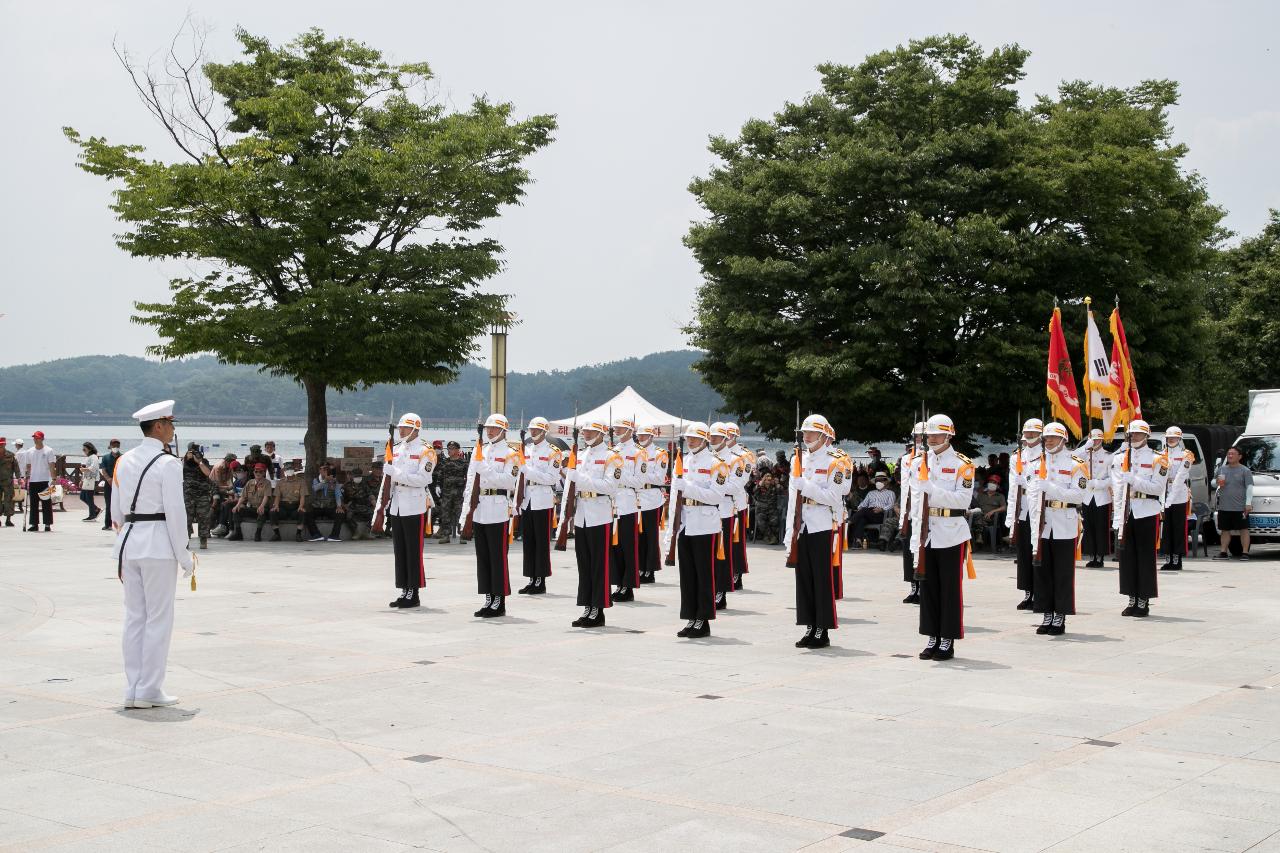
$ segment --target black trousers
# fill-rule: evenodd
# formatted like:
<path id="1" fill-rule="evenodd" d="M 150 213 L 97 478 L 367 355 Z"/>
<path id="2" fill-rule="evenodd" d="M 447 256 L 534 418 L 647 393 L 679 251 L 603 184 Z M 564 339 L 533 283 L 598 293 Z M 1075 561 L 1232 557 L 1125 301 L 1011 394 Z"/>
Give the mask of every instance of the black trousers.
<path id="1" fill-rule="evenodd" d="M 738 541 L 734 544 L 731 537 L 729 541 L 733 548 L 733 569 L 735 577 L 748 573 L 746 548 L 748 531 L 748 512 L 744 510 L 737 513 Z"/>
<path id="2" fill-rule="evenodd" d="M 45 526 L 51 526 L 53 522 L 53 508 L 51 500 L 42 500 L 38 497 L 39 493 L 47 489 L 49 485 L 49 481 L 28 481 L 27 505 L 30 522 L 29 526 L 34 527 L 39 525 L 39 517 L 43 515 L 43 522 Z"/>
<path id="3" fill-rule="evenodd" d="M 607 608 L 612 607 L 611 588 L 609 583 L 611 540 L 611 523 L 589 527 L 581 526 L 575 528 L 574 545 L 578 571 L 577 605 L 584 607 Z"/>
<path id="4" fill-rule="evenodd" d="M 800 534 L 801 538 L 797 549 L 796 584 L 796 624 L 826 629 L 838 629 L 838 620 L 836 608 L 836 570 L 832 565 L 832 542 L 834 534 L 830 529 L 818 532 L 805 532 Z"/>
<path id="5" fill-rule="evenodd" d="M 861 542 L 865 537 L 867 524 L 873 524 L 878 525 L 882 523 L 884 518 L 884 511 L 868 507 L 856 510 L 851 518 L 852 527 L 851 538 L 856 542 Z"/>
<path id="6" fill-rule="evenodd" d="M 270 517 L 273 527 L 278 528 L 281 520 L 305 520 L 305 512 L 299 512 L 299 503 L 289 502 L 282 502 L 278 509 L 270 509 Z"/>
<path id="7" fill-rule="evenodd" d="M 1188 526 L 1187 503 L 1182 503 L 1167 507 L 1164 511 L 1164 518 L 1161 539 L 1161 552 L 1171 556 L 1185 556 L 1187 548 Z"/>
<path id="8" fill-rule="evenodd" d="M 682 531 L 679 535 L 677 545 L 680 588 L 680 618 L 686 620 L 713 620 L 717 614 L 714 604 L 716 589 L 714 579 L 714 571 L 716 540 L 715 534 L 691 536 Z"/>
<path id="9" fill-rule="evenodd" d="M 1017 589 L 1026 592 L 1034 592 L 1033 541 L 1029 518 L 1025 520 L 1016 520 L 1016 533 L 1017 541 L 1015 545 Z"/>
<path id="10" fill-rule="evenodd" d="M 523 576 L 530 578 L 543 578 L 551 576 L 551 551 L 554 532 L 552 528 L 553 508 L 540 510 L 527 509 L 522 513 L 520 526 L 523 551 Z"/>
<path id="11" fill-rule="evenodd" d="M 715 582 L 717 594 L 732 591 L 733 583 L 734 567 L 732 541 L 733 516 L 721 519 L 721 540 L 724 549 L 719 548 L 719 542 L 716 549 L 717 557 L 715 563 Z M 722 560 L 718 555 L 722 549 L 724 556 Z"/>
<path id="12" fill-rule="evenodd" d="M 397 588 L 417 590 L 425 586 L 424 543 L 426 513 L 413 515 L 397 515 L 391 517 L 391 528 L 395 565 L 395 581 Z"/>
<path id="13" fill-rule="evenodd" d="M 320 520 L 332 520 L 330 538 L 339 539 L 342 526 L 346 520 L 347 516 L 345 509 L 340 511 L 335 507 L 308 508 L 304 513 L 304 522 L 310 534 L 315 537 L 321 533 L 316 522 Z"/>
<path id="14" fill-rule="evenodd" d="M 634 588 L 639 586 L 639 574 L 640 570 L 637 529 L 639 517 L 638 513 L 617 516 L 618 544 L 612 547 L 610 566 L 610 583 L 622 588 Z"/>
<path id="15" fill-rule="evenodd" d="M 1091 503 L 1083 505 L 1083 532 L 1082 553 L 1100 561 L 1110 552 L 1111 536 L 1111 504 L 1101 505 Z"/>
<path id="16" fill-rule="evenodd" d="M 505 597 L 510 594 L 508 562 L 508 522 L 497 523 L 473 523 L 474 540 L 477 563 L 477 591 L 482 594 Z"/>
<path id="17" fill-rule="evenodd" d="M 1075 615 L 1075 540 L 1045 538 L 1041 547 L 1041 562 L 1035 571 L 1034 612 Z"/>
<path id="18" fill-rule="evenodd" d="M 962 575 L 966 561 L 968 544 L 963 543 L 947 548 L 926 547 L 925 552 L 925 575 L 921 583 L 920 598 L 919 633 L 926 636 L 953 639 L 963 638 L 963 600 Z"/>
<path id="19" fill-rule="evenodd" d="M 112 490 L 112 483 L 109 477 L 103 481 L 103 493 L 104 503 L 103 507 L 104 517 L 104 527 L 110 527 L 112 523 L 111 512 Z"/>
<path id="20" fill-rule="evenodd" d="M 913 561 L 914 557 L 911 544 L 912 526 L 910 520 L 908 520 L 905 529 L 905 533 L 901 536 L 903 565 L 903 580 L 907 582 L 915 582 Z"/>
<path id="21" fill-rule="evenodd" d="M 639 535 L 639 564 L 641 573 L 653 573 L 661 570 L 663 558 L 661 553 L 660 534 L 660 519 L 662 507 L 649 510 L 641 512 L 644 530 Z"/>
<path id="22" fill-rule="evenodd" d="M 1158 596 L 1157 583 L 1156 547 L 1158 516 L 1154 515 L 1146 518 L 1128 518 L 1125 523 L 1126 527 L 1119 549 L 1119 577 L 1121 594 L 1146 599 L 1153 599 Z"/>
<path id="23" fill-rule="evenodd" d="M 243 520 L 256 520 L 256 528 L 260 531 L 263 527 L 269 516 L 269 511 L 263 511 L 260 515 L 255 508 L 246 505 L 241 509 L 233 512 L 233 521 L 232 534 L 240 532 L 240 525 Z"/>

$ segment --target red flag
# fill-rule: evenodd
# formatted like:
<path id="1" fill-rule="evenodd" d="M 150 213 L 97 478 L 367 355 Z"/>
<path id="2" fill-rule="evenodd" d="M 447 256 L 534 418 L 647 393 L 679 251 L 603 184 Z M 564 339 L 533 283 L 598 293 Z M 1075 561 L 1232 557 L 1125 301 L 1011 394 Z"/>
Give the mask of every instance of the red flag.
<path id="1" fill-rule="evenodd" d="M 1060 308 L 1055 307 L 1050 323 L 1050 335 L 1047 370 L 1046 388 L 1052 415 L 1066 425 L 1075 438 L 1081 438 L 1081 414 L 1076 383 L 1074 377 L 1071 362 L 1062 329 Z"/>
<path id="2" fill-rule="evenodd" d="M 1120 403 L 1120 412 L 1116 419 L 1118 423 L 1123 417 L 1123 423 L 1127 424 L 1134 419 L 1142 418 L 1141 403 L 1126 336 L 1117 306 L 1113 311 L 1110 318 L 1110 328 L 1113 340 L 1111 360 L 1111 380 L 1117 392 Z"/>

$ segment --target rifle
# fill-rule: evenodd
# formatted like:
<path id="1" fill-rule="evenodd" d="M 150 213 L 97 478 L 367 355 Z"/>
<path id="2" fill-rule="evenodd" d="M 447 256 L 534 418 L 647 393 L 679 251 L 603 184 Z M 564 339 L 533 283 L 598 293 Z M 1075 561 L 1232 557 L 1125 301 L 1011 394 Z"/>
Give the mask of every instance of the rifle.
<path id="1" fill-rule="evenodd" d="M 370 532 L 379 534 L 384 531 L 386 514 L 389 507 L 392 485 L 390 475 L 384 474 L 375 503 L 374 514 L 370 524 Z M 385 462 L 390 462 L 392 458 L 392 451 L 394 440 L 394 403 L 389 411 L 388 436 L 384 458 Z"/>
<path id="2" fill-rule="evenodd" d="M 1046 494 L 1044 490 L 1044 482 L 1047 478 L 1047 449 L 1043 445 L 1043 438 L 1039 476 L 1041 480 L 1041 491 L 1039 503 L 1039 513 L 1037 527 L 1037 534 L 1033 556 L 1033 565 L 1040 565 L 1044 536 L 1046 501 Z"/>
<path id="3" fill-rule="evenodd" d="M 520 533 L 520 524 L 525 488 L 525 477 L 524 466 L 522 466 L 519 475 L 516 489 L 515 500 L 515 513 L 513 517 L 512 527 L 513 537 Z M 524 451 L 526 434 L 526 430 L 522 427 L 520 431 L 520 438 L 521 454 L 523 457 Z"/>
<path id="4" fill-rule="evenodd" d="M 664 562 L 665 566 L 674 566 L 676 562 L 677 541 L 681 522 L 683 501 L 673 487 L 671 497 L 673 507 L 670 512 L 670 522 L 671 540 Z M 682 459 L 684 444 L 684 437 L 682 433 L 678 439 L 678 456 L 669 451 L 668 472 L 669 479 L 683 476 Z M 674 444 L 671 449 L 675 449 Z"/>
<path id="5" fill-rule="evenodd" d="M 910 487 L 909 480 L 904 476 L 901 481 L 901 487 L 907 494 L 905 511 L 902 515 L 899 536 L 905 539 L 910 521 L 910 499 L 909 495 Z M 916 432 L 913 424 L 913 459 L 922 453 L 922 433 Z"/>
<path id="6" fill-rule="evenodd" d="M 480 473 L 478 469 L 472 484 L 470 499 L 467 514 L 460 535 L 460 542 L 469 542 L 473 535 L 474 514 L 479 505 L 481 486 Z M 482 449 L 484 438 L 482 422 L 477 422 L 477 442 L 476 449 L 473 453 L 473 462 L 478 455 L 483 460 Z"/>
<path id="7" fill-rule="evenodd" d="M 1121 526 L 1117 532 L 1116 540 L 1118 544 L 1123 541 L 1124 534 L 1127 527 L 1130 514 L 1130 501 L 1131 483 L 1126 483 L 1122 496 L 1120 511 L 1123 513 Z M 1125 442 L 1127 446 L 1125 460 L 1122 466 L 1122 471 L 1129 472 L 1132 468 L 1132 450 L 1133 446 L 1126 428 Z"/>
<path id="8" fill-rule="evenodd" d="M 576 474 L 575 479 L 570 481 L 565 490 L 559 528 L 554 546 L 555 551 L 567 551 L 567 542 L 569 529 L 573 526 L 573 519 L 576 514 Z M 576 454 L 579 434 L 579 430 L 576 425 L 576 413 L 572 430 L 572 443 L 568 465 L 569 469 L 576 471 Z"/>
<path id="9" fill-rule="evenodd" d="M 914 579 L 918 581 L 925 577 L 925 556 L 926 542 L 929 536 L 930 518 L 929 495 L 927 489 L 922 493 L 921 506 L 921 519 L 918 550 L 916 555 L 917 559 L 913 575 Z M 927 481 L 929 477 L 928 460 L 928 450 L 927 447 L 921 460 L 919 481 Z"/>
<path id="10" fill-rule="evenodd" d="M 1017 489 L 1013 490 L 1014 500 L 1011 529 L 1010 538 L 1011 545 L 1017 545 L 1017 533 L 1020 516 L 1020 508 L 1023 496 L 1020 484 Z M 1018 441 L 1018 449 L 1016 453 L 1015 473 L 1021 475 L 1022 460 L 1023 450 L 1025 446 L 1025 438 L 1020 437 Z"/>
<path id="11" fill-rule="evenodd" d="M 792 536 L 788 555 L 785 566 L 795 568 L 798 563 L 799 541 L 803 524 L 803 498 L 797 487 L 792 522 Z M 796 441 L 794 452 L 791 476 L 792 480 L 803 475 L 802 450 L 802 438 L 799 400 L 796 404 L 796 420 L 795 437 Z"/>

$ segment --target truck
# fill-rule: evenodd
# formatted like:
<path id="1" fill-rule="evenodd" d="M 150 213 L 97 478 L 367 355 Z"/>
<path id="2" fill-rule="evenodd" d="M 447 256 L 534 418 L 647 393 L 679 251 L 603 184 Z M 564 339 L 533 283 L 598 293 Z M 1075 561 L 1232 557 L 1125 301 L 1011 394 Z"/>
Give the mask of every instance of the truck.
<path id="1" fill-rule="evenodd" d="M 1280 542 L 1280 389 L 1249 390 L 1249 414 L 1245 429 L 1233 445 L 1241 453 L 1241 463 L 1252 471 L 1254 484 L 1249 522 L 1250 539 L 1253 544 Z"/>

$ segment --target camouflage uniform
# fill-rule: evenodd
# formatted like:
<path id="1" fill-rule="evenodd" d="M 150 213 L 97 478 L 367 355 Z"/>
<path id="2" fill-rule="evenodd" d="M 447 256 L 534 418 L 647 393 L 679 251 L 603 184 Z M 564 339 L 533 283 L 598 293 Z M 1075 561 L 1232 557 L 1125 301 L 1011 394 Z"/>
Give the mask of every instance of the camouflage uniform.
<path id="1" fill-rule="evenodd" d="M 213 501 L 216 495 L 216 488 L 213 483 L 201 470 L 197 463 L 183 458 L 183 492 L 188 528 L 195 523 L 200 540 L 207 540 L 211 522 Z"/>
<path id="2" fill-rule="evenodd" d="M 353 478 L 344 485 L 344 504 L 347 509 L 347 527 L 356 535 L 358 523 L 370 524 L 374 513 L 375 505 L 382 476 L 362 475 L 362 471 L 357 470 L 352 473 Z M 355 476 L 362 476 L 361 482 L 355 482 Z"/>
<path id="3" fill-rule="evenodd" d="M 18 474 L 16 456 L 5 448 L 0 448 L 0 515 L 12 526 L 10 519 L 14 511 L 13 502 L 13 488 L 14 478 Z"/>
<path id="4" fill-rule="evenodd" d="M 439 541 L 446 543 L 457 530 L 462 506 L 462 499 L 467 483 L 468 461 L 464 455 L 454 458 L 446 456 L 439 460 L 434 476 L 439 478 L 440 505 L 439 526 Z"/>
<path id="5" fill-rule="evenodd" d="M 754 522 L 756 526 L 756 535 L 757 541 L 765 540 L 769 544 L 778 544 L 780 532 L 780 519 L 778 493 L 781 488 L 775 483 L 769 486 L 757 484 L 754 495 Z"/>

